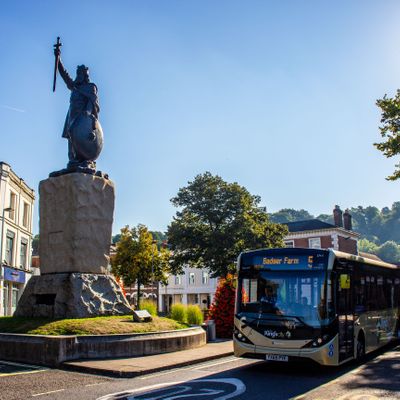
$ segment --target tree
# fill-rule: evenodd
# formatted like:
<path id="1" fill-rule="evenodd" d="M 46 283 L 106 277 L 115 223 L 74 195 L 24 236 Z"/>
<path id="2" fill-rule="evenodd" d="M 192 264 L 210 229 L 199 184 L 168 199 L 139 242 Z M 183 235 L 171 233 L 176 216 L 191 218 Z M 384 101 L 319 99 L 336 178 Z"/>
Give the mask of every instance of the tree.
<path id="1" fill-rule="evenodd" d="M 173 252 L 172 262 L 176 267 L 186 265 L 208 269 L 213 276 L 224 276 L 235 269 L 235 261 L 242 250 L 268 247 L 278 247 L 283 246 L 283 238 L 287 231 L 287 227 L 277 224 L 271 223 L 266 212 L 259 207 L 260 197 L 252 195 L 243 187 L 236 183 L 228 183 L 218 176 L 214 176 L 209 172 L 195 176 L 197 177 L 185 187 L 179 189 L 177 196 L 171 199 L 174 206 L 183 208 L 176 215 L 168 228 L 168 242 Z"/>
<path id="2" fill-rule="evenodd" d="M 232 338 L 234 323 L 235 290 L 235 280 L 232 275 L 228 274 L 226 278 L 219 280 L 217 289 L 214 298 L 214 300 L 210 308 L 209 319 L 215 320 L 217 338 Z"/>
<path id="3" fill-rule="evenodd" d="M 376 244 L 372 242 L 367 239 L 362 239 L 358 241 L 358 250 L 362 252 L 378 255 L 377 254 L 379 246 Z"/>
<path id="4" fill-rule="evenodd" d="M 379 127 L 381 135 L 384 139 L 384 141 L 380 143 L 374 143 L 374 146 L 379 150 L 383 152 L 384 156 L 389 158 L 400 154 L 400 90 L 398 90 L 394 98 L 389 98 L 386 94 L 383 98 L 376 101 L 377 106 L 381 109 L 381 119 L 380 121 L 383 125 Z M 385 179 L 395 181 L 400 178 L 400 163 L 395 165 L 394 173 Z"/>
<path id="5" fill-rule="evenodd" d="M 397 244 L 393 241 L 388 241 L 383 244 L 383 245 L 379 247 L 377 251 L 377 255 L 383 260 L 391 263 L 400 262 L 400 245 Z"/>
<path id="6" fill-rule="evenodd" d="M 167 274 L 171 272 L 169 261 L 169 250 L 162 248 L 159 250 L 151 234 L 145 225 L 139 225 L 131 229 L 127 226 L 121 229 L 121 235 L 120 239 L 117 243 L 116 254 L 112 261 L 112 273 L 117 277 L 122 279 L 125 286 L 137 284 L 137 306 L 140 310 L 140 286 L 149 284 L 153 281 L 167 282 Z"/>
<path id="7" fill-rule="evenodd" d="M 278 223 L 283 223 L 299 221 L 305 220 L 309 220 L 314 218 L 309 212 L 303 209 L 299 210 L 297 210 L 286 208 L 287 209 L 282 209 L 277 212 L 269 214 L 269 219 L 270 217 L 271 222 Z"/>
<path id="8" fill-rule="evenodd" d="M 34 236 L 32 240 L 32 255 L 36 255 L 35 256 L 39 254 L 39 234 L 38 234 Z"/>

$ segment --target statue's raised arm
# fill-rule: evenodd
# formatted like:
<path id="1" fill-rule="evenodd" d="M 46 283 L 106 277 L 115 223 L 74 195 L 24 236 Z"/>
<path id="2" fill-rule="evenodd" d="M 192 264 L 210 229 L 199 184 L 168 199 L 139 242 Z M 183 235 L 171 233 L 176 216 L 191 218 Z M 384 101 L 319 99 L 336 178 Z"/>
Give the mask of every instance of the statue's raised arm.
<path id="1" fill-rule="evenodd" d="M 55 77 L 56 77 L 57 70 L 71 92 L 70 99 L 70 104 L 63 130 L 62 137 L 68 138 L 68 153 L 69 161 L 66 169 L 52 173 L 51 176 L 61 175 L 66 173 L 79 172 L 94 174 L 96 173 L 96 165 L 95 161 L 98 157 L 102 149 L 103 143 L 103 134 L 101 126 L 98 120 L 98 115 L 100 111 L 97 86 L 89 80 L 89 69 L 84 65 L 78 65 L 76 72 L 76 78 L 72 79 L 65 68 L 61 60 L 59 37 L 54 47 L 55 63 Z M 55 88 L 55 78 L 54 82 L 53 88 Z"/>

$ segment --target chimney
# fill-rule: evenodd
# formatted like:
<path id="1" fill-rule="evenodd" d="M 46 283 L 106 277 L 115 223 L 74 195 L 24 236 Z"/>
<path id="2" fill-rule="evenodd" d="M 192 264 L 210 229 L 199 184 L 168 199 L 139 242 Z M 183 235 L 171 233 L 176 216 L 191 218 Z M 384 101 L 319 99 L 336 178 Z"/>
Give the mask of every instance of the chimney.
<path id="1" fill-rule="evenodd" d="M 333 215 L 334 221 L 335 226 L 339 227 L 343 227 L 343 219 L 342 215 L 343 215 L 342 211 L 338 205 L 335 205 L 335 207 L 333 211 Z"/>
<path id="2" fill-rule="evenodd" d="M 348 209 L 346 209 L 343 215 L 343 219 L 344 227 L 346 230 L 352 230 L 352 217 Z"/>

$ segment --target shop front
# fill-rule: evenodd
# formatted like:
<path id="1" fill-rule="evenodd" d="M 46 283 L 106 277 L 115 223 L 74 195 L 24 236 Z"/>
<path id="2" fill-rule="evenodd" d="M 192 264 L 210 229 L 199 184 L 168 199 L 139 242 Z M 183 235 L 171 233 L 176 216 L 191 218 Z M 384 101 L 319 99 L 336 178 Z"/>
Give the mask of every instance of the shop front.
<path id="1" fill-rule="evenodd" d="M 3 304 L 2 315 L 8 316 L 13 315 L 16 309 L 18 301 L 21 295 L 25 285 L 26 279 L 26 273 L 23 271 L 8 267 L 4 266 L 3 269 L 4 274 L 3 285 Z"/>

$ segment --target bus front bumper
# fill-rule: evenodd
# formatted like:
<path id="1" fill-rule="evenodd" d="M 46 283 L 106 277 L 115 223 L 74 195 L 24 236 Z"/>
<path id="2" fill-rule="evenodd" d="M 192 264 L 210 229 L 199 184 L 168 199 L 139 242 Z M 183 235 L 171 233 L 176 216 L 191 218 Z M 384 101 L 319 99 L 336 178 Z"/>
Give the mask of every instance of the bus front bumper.
<path id="1" fill-rule="evenodd" d="M 286 357 L 275 357 L 289 362 L 298 360 L 300 361 L 306 359 L 312 360 L 318 363 L 318 364 L 331 366 L 338 365 L 338 336 L 335 336 L 333 339 L 324 345 L 314 348 L 299 348 L 271 347 L 262 346 L 244 343 L 234 337 L 233 339 L 235 356 L 240 357 L 262 359 L 266 360 L 267 356 L 288 356 Z"/>

